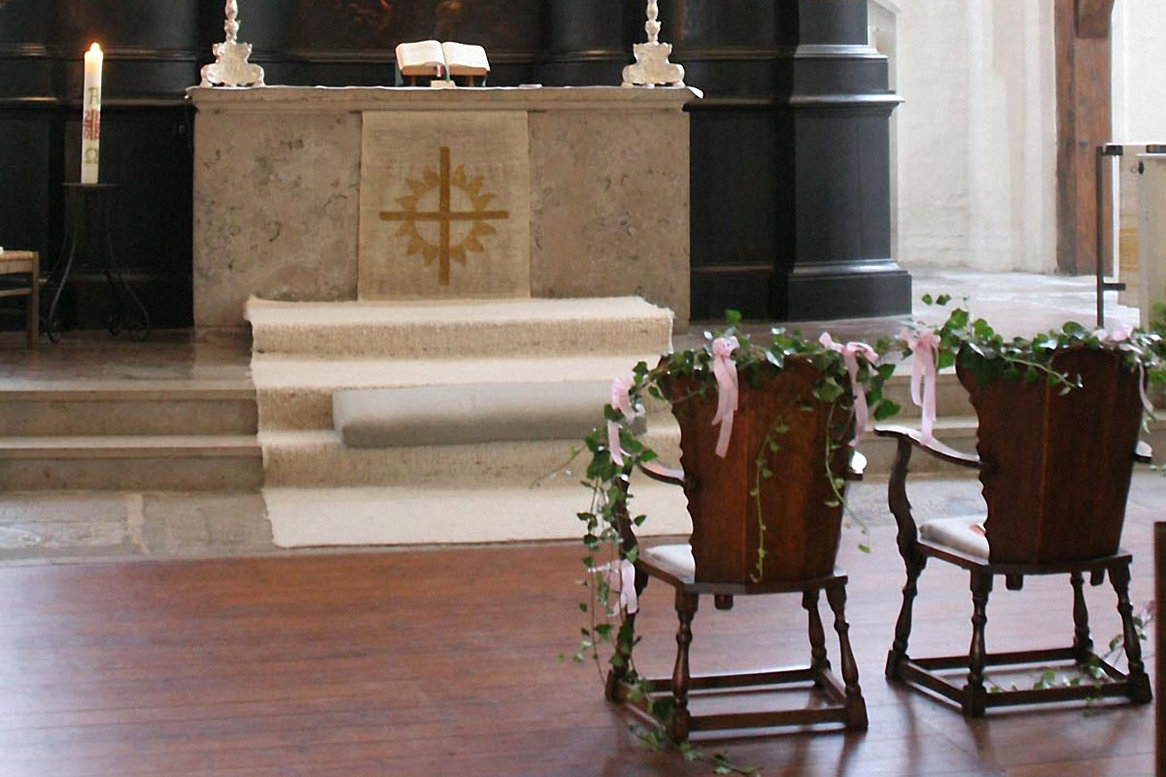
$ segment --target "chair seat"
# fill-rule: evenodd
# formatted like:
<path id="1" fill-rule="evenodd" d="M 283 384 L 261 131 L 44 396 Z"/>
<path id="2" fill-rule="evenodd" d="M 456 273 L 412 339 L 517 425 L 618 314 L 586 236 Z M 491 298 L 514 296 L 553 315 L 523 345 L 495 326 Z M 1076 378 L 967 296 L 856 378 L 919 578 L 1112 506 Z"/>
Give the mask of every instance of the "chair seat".
<path id="1" fill-rule="evenodd" d="M 686 584 L 692 584 L 695 579 L 695 562 L 691 546 L 687 543 L 654 546 L 641 549 L 640 557 L 649 564 L 673 576 Z"/>
<path id="2" fill-rule="evenodd" d="M 974 515 L 934 519 L 921 523 L 918 530 L 920 538 L 930 543 L 942 545 L 987 563 L 989 558 L 989 544 L 983 528 L 984 515 Z"/>

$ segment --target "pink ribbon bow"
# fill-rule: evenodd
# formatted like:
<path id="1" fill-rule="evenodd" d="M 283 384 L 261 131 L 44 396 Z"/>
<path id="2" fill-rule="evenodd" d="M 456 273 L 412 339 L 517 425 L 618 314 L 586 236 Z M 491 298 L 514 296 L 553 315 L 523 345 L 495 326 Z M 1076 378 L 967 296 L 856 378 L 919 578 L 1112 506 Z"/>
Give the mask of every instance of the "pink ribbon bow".
<path id="1" fill-rule="evenodd" d="M 634 384 L 633 379 L 626 377 L 618 377 L 613 380 L 611 388 L 611 405 L 613 409 L 621 413 L 625 418 L 630 420 L 634 415 L 630 395 L 630 391 Z M 608 444 L 611 457 L 616 466 L 622 467 L 624 463 L 620 441 L 619 422 L 614 420 L 609 420 L 607 424 Z"/>
<path id="2" fill-rule="evenodd" d="M 1100 340 L 1108 339 L 1115 343 L 1122 342 L 1130 339 L 1133 333 L 1133 327 L 1128 324 L 1123 323 L 1119 323 L 1108 332 L 1103 328 L 1099 328 L 1092 334 Z"/>
<path id="3" fill-rule="evenodd" d="M 921 427 L 923 441 L 931 441 L 933 428 L 936 417 L 936 357 L 940 341 L 938 335 L 930 331 L 917 336 L 908 329 L 904 329 L 900 336 L 914 355 L 910 384 L 912 401 L 921 409 Z"/>
<path id="4" fill-rule="evenodd" d="M 855 446 L 858 442 L 865 428 L 869 413 L 865 387 L 860 384 L 857 379 L 859 366 L 857 357 L 860 353 L 868 363 L 873 366 L 879 358 L 877 352 L 868 344 L 860 342 L 848 342 L 844 345 L 834 342 L 829 332 L 824 332 L 820 338 L 821 345 L 842 354 L 850 378 L 854 403 L 855 425 L 855 433 L 850 445 Z"/>
<path id="5" fill-rule="evenodd" d="M 1093 335 L 1100 340 L 1108 339 L 1115 344 L 1129 340 L 1133 334 L 1135 328 L 1125 323 L 1118 323 L 1108 333 L 1103 327 L 1094 331 Z M 1154 411 L 1154 406 L 1146 393 L 1145 378 L 1145 366 L 1138 360 L 1138 380 L 1141 400 L 1144 410 L 1152 415 Z"/>
<path id="6" fill-rule="evenodd" d="M 713 425 L 720 425 L 720 431 L 715 452 L 718 457 L 725 457 L 731 437 L 734 415 L 739 405 L 739 390 L 738 375 L 735 363 L 732 359 L 732 352 L 740 346 L 736 337 L 722 337 L 714 340 L 712 345 L 713 357 L 713 372 L 718 385 L 718 406 L 712 422 Z"/>
<path id="7" fill-rule="evenodd" d="M 635 586 L 635 568 L 633 563 L 627 559 L 622 559 L 618 562 L 611 562 L 597 568 L 592 568 L 590 572 L 604 574 L 607 578 L 609 587 L 620 594 L 620 608 L 628 614 L 635 614 L 638 610 L 638 598 Z"/>

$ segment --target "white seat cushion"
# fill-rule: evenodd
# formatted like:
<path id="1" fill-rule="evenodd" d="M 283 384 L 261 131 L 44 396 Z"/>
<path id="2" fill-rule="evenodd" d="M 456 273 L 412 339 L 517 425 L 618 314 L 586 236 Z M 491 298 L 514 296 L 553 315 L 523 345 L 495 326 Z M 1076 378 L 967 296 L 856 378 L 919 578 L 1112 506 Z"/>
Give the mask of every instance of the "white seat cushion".
<path id="1" fill-rule="evenodd" d="M 983 529 L 984 516 L 961 516 L 927 521 L 919 526 L 919 536 L 931 543 L 943 545 L 973 557 L 987 561 L 989 557 L 989 544 Z"/>
<path id="2" fill-rule="evenodd" d="M 691 547 L 688 543 L 641 547 L 639 556 L 648 562 L 682 580 L 692 581 L 695 576 L 695 563 Z"/>

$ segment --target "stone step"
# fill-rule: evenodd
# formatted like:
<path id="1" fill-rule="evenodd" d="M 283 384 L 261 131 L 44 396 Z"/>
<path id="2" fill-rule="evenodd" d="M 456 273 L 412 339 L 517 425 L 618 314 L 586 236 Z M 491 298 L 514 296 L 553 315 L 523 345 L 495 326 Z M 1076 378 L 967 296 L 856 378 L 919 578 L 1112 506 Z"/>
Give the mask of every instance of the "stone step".
<path id="1" fill-rule="evenodd" d="M 936 377 L 936 405 L 938 418 L 974 416 L 974 410 L 969 401 L 967 392 L 959 382 L 953 370 L 945 370 Z M 900 413 L 893 419 L 919 419 L 922 410 L 910 399 L 910 371 L 897 371 L 884 385 L 884 396 L 900 405 Z"/>
<path id="2" fill-rule="evenodd" d="M 255 435 L 168 435 L 104 436 L 79 436 L 14 437 L 0 438 L 0 489 L 11 491 L 58 489 L 94 489 L 156 491 L 191 491 L 259 489 L 263 483 L 262 454 Z"/>
<path id="3" fill-rule="evenodd" d="M 246 318 L 251 322 L 254 352 L 260 354 L 278 353 L 333 358 L 382 358 L 423 359 L 554 356 L 655 353 L 671 339 L 672 313 L 635 297 L 622 298 L 463 300 L 401 302 L 278 302 L 252 299 L 247 303 Z"/>
<path id="4" fill-rule="evenodd" d="M 659 355 L 650 353 L 641 355 L 615 356 L 565 356 L 536 359 L 521 358 L 463 359 L 313 359 L 256 353 L 251 364 L 259 400 L 261 428 L 265 430 L 300 430 L 333 428 L 332 395 L 341 389 L 386 388 L 484 383 L 567 382 L 609 381 L 617 375 L 629 374 L 639 360 L 655 363 Z M 601 408 L 597 408 L 596 421 L 602 420 Z"/>
<path id="5" fill-rule="evenodd" d="M 257 409 L 254 388 L 238 381 L 120 380 L 116 381 L 8 381 L 0 390 L 0 428 L 10 437 L 168 435 L 252 435 L 257 429 Z"/>

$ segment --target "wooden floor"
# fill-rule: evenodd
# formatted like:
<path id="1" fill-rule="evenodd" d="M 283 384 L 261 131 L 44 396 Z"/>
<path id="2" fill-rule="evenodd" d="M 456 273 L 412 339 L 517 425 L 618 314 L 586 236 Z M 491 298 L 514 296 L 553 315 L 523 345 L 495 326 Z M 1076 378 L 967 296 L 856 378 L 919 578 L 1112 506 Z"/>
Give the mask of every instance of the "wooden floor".
<path id="1" fill-rule="evenodd" d="M 559 659 L 573 650 L 579 627 L 579 552 L 574 544 L 124 564 L 14 566 L 0 569 L 0 771 L 6 777 L 105 775 L 227 776 L 498 775 L 595 776 L 710 774 L 710 768 L 642 748 L 619 713 L 605 702 L 595 668 Z M 889 686 L 881 674 L 903 575 L 889 525 L 874 528 L 872 555 L 858 553 L 855 534 L 845 537 L 841 560 L 851 574 L 849 614 L 871 721 L 868 733 L 795 732 L 707 747 L 772 775 L 926 775 L 930 777 L 1113 775 L 1153 774 L 1154 706 L 999 713 L 971 723 L 945 705 Z M 695 622 L 694 670 L 721 668 L 736 644 L 746 665 L 802 663 L 808 654 L 797 596 L 741 601 L 731 614 L 704 605 Z M 1068 582 L 1032 580 L 1021 594 L 998 589 L 989 606 L 989 649 L 1071 638 Z M 922 577 L 914 651 L 960 652 L 967 646 L 970 609 L 966 578 L 934 564 Z M 669 669 L 673 623 L 669 590 L 656 584 L 643 599 L 641 668 Z M 1151 511 L 1134 511 L 1125 542 L 1135 554 L 1134 599 L 1141 603 L 1151 598 Z M 1088 591 L 1098 643 L 1118 632 L 1109 585 Z"/>

